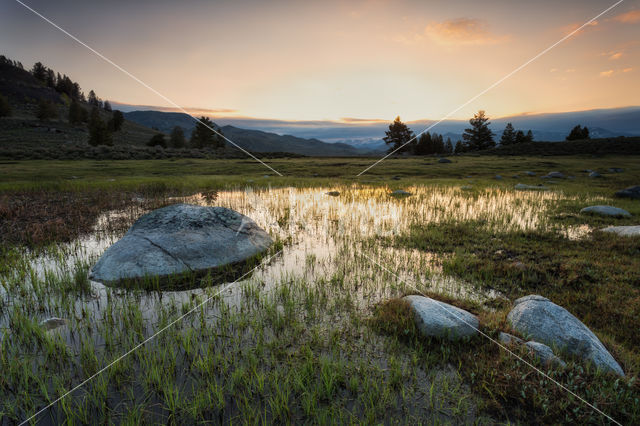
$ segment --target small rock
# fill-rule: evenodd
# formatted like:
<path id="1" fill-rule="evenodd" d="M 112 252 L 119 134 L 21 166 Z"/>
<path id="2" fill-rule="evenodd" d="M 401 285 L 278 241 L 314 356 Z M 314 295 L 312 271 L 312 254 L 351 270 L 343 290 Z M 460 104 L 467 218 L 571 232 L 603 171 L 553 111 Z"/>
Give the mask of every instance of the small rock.
<path id="1" fill-rule="evenodd" d="M 499 341 L 504 344 L 506 345 L 510 345 L 523 344 L 524 342 L 523 340 L 513 335 L 507 333 L 501 332 L 500 331 L 499 337 Z"/>
<path id="2" fill-rule="evenodd" d="M 548 173 L 545 177 L 544 175 L 543 178 L 556 178 L 561 179 L 565 178 L 565 175 L 563 173 L 556 171 Z"/>
<path id="3" fill-rule="evenodd" d="M 530 177 L 536 176 L 536 173 L 535 172 L 527 171 L 524 173 L 528 176 L 532 176 Z"/>
<path id="4" fill-rule="evenodd" d="M 326 192 L 325 194 L 331 196 L 336 197 L 340 195 L 340 192 L 336 191 L 328 191 L 330 192 Z"/>
<path id="5" fill-rule="evenodd" d="M 614 233 L 620 236 L 628 236 L 632 237 L 636 236 L 640 236 L 640 224 L 635 226 L 613 226 L 602 229 L 603 232 L 607 232 Z"/>
<path id="6" fill-rule="evenodd" d="M 607 170 L 611 173 L 620 173 L 624 172 L 624 169 L 615 167 L 611 168 L 610 168 Z"/>
<path id="7" fill-rule="evenodd" d="M 612 206 L 599 205 L 595 206 L 591 206 L 581 209 L 580 214 L 594 214 L 602 216 L 619 217 L 630 217 L 631 215 L 628 211 Z"/>
<path id="8" fill-rule="evenodd" d="M 548 188 L 542 185 L 530 185 L 519 183 L 515 185 L 515 189 L 518 190 L 547 190 Z"/>
<path id="9" fill-rule="evenodd" d="M 513 308 L 509 313 L 507 317 L 513 328 L 523 335 L 562 351 L 592 362 L 596 368 L 613 372 L 624 377 L 624 371 L 593 332 L 567 310 L 544 297 L 539 295 L 529 295 L 516 300 Z"/>
<path id="10" fill-rule="evenodd" d="M 524 344 L 529 350 L 531 354 L 538 358 L 544 366 L 553 366 L 565 368 L 566 364 L 565 362 L 555 355 L 550 347 L 541 343 L 533 341 L 529 341 Z"/>
<path id="11" fill-rule="evenodd" d="M 512 263 L 511 266 L 516 269 L 523 272 L 527 269 L 526 265 L 522 262 L 520 261 L 516 261 Z"/>
<path id="12" fill-rule="evenodd" d="M 413 195 L 409 192 L 407 192 L 403 190 L 396 190 L 391 193 L 392 196 L 408 196 Z"/>
<path id="13" fill-rule="evenodd" d="M 622 198 L 640 199 L 640 186 L 632 186 L 625 189 L 616 192 L 615 195 Z"/>
<path id="14" fill-rule="evenodd" d="M 591 171 L 588 176 L 588 177 L 593 178 L 600 178 L 603 176 L 599 173 L 594 171 Z"/>
<path id="15" fill-rule="evenodd" d="M 428 337 L 445 337 L 451 340 L 456 340 L 461 338 L 476 335 L 479 324 L 477 318 L 472 314 L 466 311 L 451 305 L 427 297 L 415 296 L 406 296 L 404 299 L 408 301 L 413 309 L 418 327 L 422 334 Z"/>
<path id="16" fill-rule="evenodd" d="M 446 158 L 440 158 L 438 161 L 438 163 L 452 163 L 452 161 Z"/>
<path id="17" fill-rule="evenodd" d="M 512 176 L 512 178 L 517 179 L 520 177 L 518 176 L 520 175 L 516 174 Z"/>
<path id="18" fill-rule="evenodd" d="M 401 180 L 401 177 L 399 176 L 394 176 L 393 175 L 392 180 Z"/>
<path id="19" fill-rule="evenodd" d="M 62 318 L 53 317 L 44 320 L 40 322 L 40 326 L 46 330 L 47 331 L 52 330 L 65 325 L 67 324 L 67 320 Z"/>
<path id="20" fill-rule="evenodd" d="M 470 185 L 465 185 L 460 188 L 463 190 L 471 190 L 473 187 Z"/>
<path id="21" fill-rule="evenodd" d="M 494 178 L 498 180 L 501 180 L 502 178 L 502 176 L 500 175 L 495 175 Z"/>

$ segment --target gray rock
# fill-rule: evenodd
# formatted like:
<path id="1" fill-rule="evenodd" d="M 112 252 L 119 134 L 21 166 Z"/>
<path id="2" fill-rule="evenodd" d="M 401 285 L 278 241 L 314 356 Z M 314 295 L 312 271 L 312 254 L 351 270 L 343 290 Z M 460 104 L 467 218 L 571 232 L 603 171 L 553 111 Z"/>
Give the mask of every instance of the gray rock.
<path id="1" fill-rule="evenodd" d="M 542 185 L 530 185 L 519 183 L 515 185 L 515 189 L 518 190 L 547 190 L 548 188 Z"/>
<path id="2" fill-rule="evenodd" d="M 640 186 L 632 186 L 625 189 L 616 192 L 615 195 L 618 197 L 625 198 L 640 199 Z"/>
<path id="3" fill-rule="evenodd" d="M 603 176 L 599 173 L 594 171 L 591 171 L 588 176 L 588 177 L 593 178 L 600 178 Z"/>
<path id="4" fill-rule="evenodd" d="M 527 341 L 524 345 L 529 349 L 530 353 L 536 357 L 541 361 L 543 365 L 548 366 L 555 366 L 564 368 L 567 364 L 565 362 L 555 355 L 550 347 L 541 343 L 533 341 Z"/>
<path id="5" fill-rule="evenodd" d="M 542 175 L 542 179 L 564 179 L 564 174 L 560 172 L 550 172 L 543 176 Z"/>
<path id="6" fill-rule="evenodd" d="M 470 185 L 464 185 L 463 187 L 462 185 L 460 189 L 465 190 L 471 190 L 474 188 Z"/>
<path id="7" fill-rule="evenodd" d="M 518 337 L 512 335 L 508 333 L 500 332 L 499 337 L 499 341 L 505 345 L 517 345 L 522 344 L 525 342 L 523 340 Z"/>
<path id="8" fill-rule="evenodd" d="M 393 180 L 401 180 L 401 177 L 396 175 L 397 176 L 393 176 L 392 179 Z"/>
<path id="9" fill-rule="evenodd" d="M 611 173 L 620 173 L 624 172 L 624 169 L 615 167 L 611 168 L 610 168 L 607 170 Z"/>
<path id="10" fill-rule="evenodd" d="M 476 335 L 479 324 L 477 318 L 469 312 L 448 304 L 426 297 L 413 295 L 403 298 L 409 302 L 414 312 L 418 327 L 422 334 L 428 337 L 445 337 L 451 340 L 456 340 L 464 337 Z"/>
<path id="11" fill-rule="evenodd" d="M 52 317 L 41 321 L 39 325 L 47 331 L 52 330 L 65 325 L 67 324 L 67 320 L 62 318 Z"/>
<path id="12" fill-rule="evenodd" d="M 535 172 L 527 171 L 524 173 L 528 176 L 536 176 L 536 173 Z"/>
<path id="13" fill-rule="evenodd" d="M 452 163 L 452 161 L 446 158 L 440 158 L 438 161 L 438 163 Z"/>
<path id="14" fill-rule="evenodd" d="M 328 191 L 330 192 L 326 192 L 325 194 L 331 196 L 336 197 L 340 195 L 340 192 L 336 191 Z"/>
<path id="15" fill-rule="evenodd" d="M 516 300 L 513 308 L 509 313 L 507 317 L 514 329 L 526 336 L 530 337 L 534 340 L 570 354 L 592 362 L 597 368 L 607 371 L 612 371 L 622 376 L 624 372 L 620 366 L 596 336 L 587 327 L 568 311 L 539 295 L 529 295 Z"/>
<path id="16" fill-rule="evenodd" d="M 599 205 L 595 206 L 591 206 L 581 209 L 580 214 L 594 214 L 602 216 L 617 217 L 630 217 L 631 215 L 628 211 L 612 206 Z"/>
<path id="17" fill-rule="evenodd" d="M 502 178 L 502 176 L 500 175 L 495 175 L 494 178 L 498 180 L 501 180 Z"/>
<path id="18" fill-rule="evenodd" d="M 635 226 L 613 226 L 602 229 L 603 232 L 607 232 L 614 233 L 620 236 L 629 236 L 631 237 L 636 236 L 640 236 L 640 224 Z"/>
<path id="19" fill-rule="evenodd" d="M 396 190 L 391 193 L 392 196 L 408 196 L 413 195 L 409 192 L 407 192 L 403 190 Z"/>
<path id="20" fill-rule="evenodd" d="M 108 284 L 127 279 L 139 279 L 145 277 L 166 277 L 187 272 L 201 272 L 241 262 L 266 250 L 273 242 L 270 236 L 247 217 L 230 209 L 219 207 L 205 207 L 186 204 L 177 204 L 152 211 L 136 221 L 123 238 L 108 248 L 93 267 L 90 273 L 90 279 Z"/>

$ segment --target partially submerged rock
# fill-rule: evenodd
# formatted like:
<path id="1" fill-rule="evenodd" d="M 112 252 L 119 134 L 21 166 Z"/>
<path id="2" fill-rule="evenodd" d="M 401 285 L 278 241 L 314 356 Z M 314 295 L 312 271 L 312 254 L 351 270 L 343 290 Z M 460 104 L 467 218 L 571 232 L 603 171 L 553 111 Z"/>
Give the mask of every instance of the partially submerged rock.
<path id="1" fill-rule="evenodd" d="M 630 217 L 631 215 L 629 212 L 623 209 L 611 206 L 601 205 L 591 206 L 581 209 L 580 214 L 594 214 L 602 216 L 617 217 Z"/>
<path id="2" fill-rule="evenodd" d="M 336 197 L 340 195 L 340 192 L 338 191 L 328 191 L 330 192 L 326 192 L 325 194 L 331 196 Z"/>
<path id="3" fill-rule="evenodd" d="M 622 198 L 640 199 L 640 186 L 632 186 L 616 192 L 615 195 Z"/>
<path id="4" fill-rule="evenodd" d="M 530 185 L 519 183 L 515 185 L 515 189 L 518 190 L 547 190 L 548 188 L 542 185 Z"/>
<path id="5" fill-rule="evenodd" d="M 201 273 L 225 266 L 239 264 L 265 251 L 273 242 L 270 236 L 248 217 L 229 209 L 221 207 L 207 207 L 185 204 L 177 204 L 152 211 L 137 220 L 124 237 L 107 249 L 91 270 L 90 279 L 108 284 L 116 283 L 123 280 L 138 280 L 146 278 L 163 278 L 188 273 Z"/>
<path id="6" fill-rule="evenodd" d="M 614 233 L 620 236 L 625 236 L 629 237 L 640 236 L 640 224 L 635 226 L 613 226 L 602 229 L 603 232 L 607 232 Z"/>
<path id="7" fill-rule="evenodd" d="M 415 318 L 418 328 L 422 334 L 428 337 L 442 337 L 454 340 L 475 335 L 479 325 L 477 318 L 472 314 L 466 311 L 451 305 L 423 296 L 412 295 L 403 298 L 409 302 L 414 312 Z"/>
<path id="8" fill-rule="evenodd" d="M 40 322 L 40 324 L 39 324 L 44 330 L 49 331 L 58 328 L 67 324 L 67 320 L 62 318 L 55 317 L 51 317 Z"/>
<path id="9" fill-rule="evenodd" d="M 620 366 L 596 336 L 579 320 L 564 308 L 539 295 L 529 295 L 516 300 L 515 305 L 507 317 L 514 329 L 536 341 L 578 357 L 592 362 L 594 366 L 605 371 L 611 371 L 623 377 L 624 373 Z"/>

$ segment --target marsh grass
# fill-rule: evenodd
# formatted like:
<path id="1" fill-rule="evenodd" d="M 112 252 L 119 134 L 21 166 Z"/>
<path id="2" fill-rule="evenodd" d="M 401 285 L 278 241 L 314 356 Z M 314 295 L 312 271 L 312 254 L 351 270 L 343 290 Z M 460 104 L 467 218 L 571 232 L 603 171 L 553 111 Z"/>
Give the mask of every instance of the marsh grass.
<path id="1" fill-rule="evenodd" d="M 59 234 L 45 235 L 40 245 L 20 235 L 4 242 L 0 275 L 0 424 L 17 424 L 95 372 L 206 300 L 202 306 L 44 413 L 39 424 L 78 423 L 263 423 L 436 423 L 551 422 L 605 423 L 604 419 L 483 338 L 459 343 L 421 339 L 400 297 L 417 291 L 477 313 L 484 331 L 492 336 L 508 328 L 506 317 L 511 299 L 534 291 L 566 307 L 593 329 L 629 373 L 625 379 L 604 375 L 571 358 L 565 371 L 548 370 L 549 374 L 620 421 L 634 423 L 639 420 L 638 363 L 636 338 L 638 242 L 589 231 L 572 240 L 562 233 L 569 227 L 599 228 L 603 221 L 575 213 L 588 202 L 615 203 L 637 215 L 640 209 L 635 203 L 610 199 L 613 189 L 633 181 L 635 167 L 630 159 L 614 159 L 629 172 L 610 176 L 585 192 L 586 178 L 563 181 L 544 192 L 514 192 L 512 182 L 496 182 L 491 176 L 524 169 L 576 171 L 602 163 L 596 159 L 499 159 L 456 158 L 455 164 L 441 165 L 427 159 L 386 162 L 363 182 L 345 175 L 368 164 L 364 159 L 273 160 L 293 177 L 264 177 L 241 161 L 101 162 L 53 163 L 34 178 L 40 164 L 1 165 L 9 179 L 2 185 L 5 204 L 15 195 L 42 198 L 40 211 L 61 192 L 80 197 L 68 205 L 85 212 L 82 203 L 95 198 L 98 203 Z M 186 290 L 158 291 L 148 288 L 110 288 L 87 280 L 86 272 L 103 250 L 149 209 L 176 201 L 229 207 L 254 219 L 278 241 L 272 250 L 281 254 L 220 294 L 212 276 Z M 66 325 L 45 332 L 39 321 L 52 316 L 67 319 Z M 39 221 L 24 207 L 4 223 Z M 414 195 L 397 199 L 388 194 L 401 187 Z M 50 218 L 64 217 L 65 208 L 53 206 Z M 400 181 L 388 182 L 389 173 L 402 176 Z M 462 190 L 471 174 L 472 190 Z M 382 271 L 370 257 L 395 273 Z M 334 189 L 341 193 L 335 198 L 324 194 Z"/>

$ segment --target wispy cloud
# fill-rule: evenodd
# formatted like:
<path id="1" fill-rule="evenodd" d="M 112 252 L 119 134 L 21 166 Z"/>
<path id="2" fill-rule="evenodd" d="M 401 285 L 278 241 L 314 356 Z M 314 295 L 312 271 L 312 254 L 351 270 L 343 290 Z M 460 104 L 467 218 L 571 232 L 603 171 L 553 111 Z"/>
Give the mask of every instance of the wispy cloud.
<path id="1" fill-rule="evenodd" d="M 629 67 L 627 68 L 622 69 L 622 72 L 625 73 L 631 72 L 634 69 L 630 67 Z"/>
<path id="2" fill-rule="evenodd" d="M 585 24 L 581 22 L 579 23 L 573 23 L 562 27 L 562 32 L 566 35 L 571 33 Z M 599 21 L 594 20 L 574 34 L 574 37 L 578 35 L 582 34 L 589 30 L 597 28 L 599 25 Z"/>
<path id="3" fill-rule="evenodd" d="M 640 10 L 631 10 L 627 12 L 619 15 L 618 15 L 613 18 L 613 20 L 623 23 L 636 23 L 640 22 Z"/>
<path id="4" fill-rule="evenodd" d="M 425 33 L 431 39 L 440 44 L 447 45 L 483 45 L 500 43 L 507 40 L 509 36 L 500 36 L 495 34 L 490 31 L 487 23 L 483 20 L 470 18 L 458 18 L 439 22 L 433 22 L 426 26 Z"/>
<path id="5" fill-rule="evenodd" d="M 623 55 L 623 53 L 621 52 L 617 52 L 615 53 L 614 53 L 609 56 L 609 60 L 615 60 L 620 59 Z"/>
<path id="6" fill-rule="evenodd" d="M 600 77 L 610 77 L 614 74 L 614 70 L 607 70 L 599 73 Z"/>

